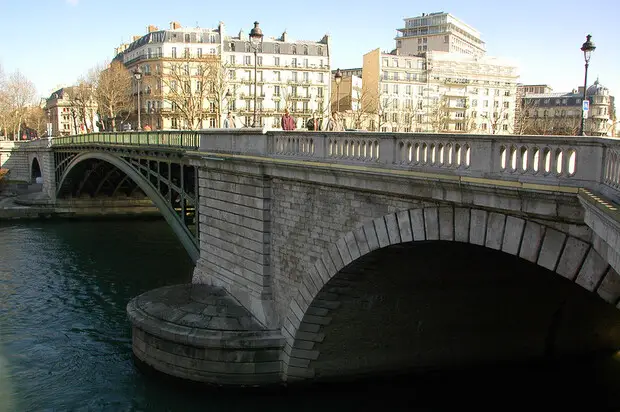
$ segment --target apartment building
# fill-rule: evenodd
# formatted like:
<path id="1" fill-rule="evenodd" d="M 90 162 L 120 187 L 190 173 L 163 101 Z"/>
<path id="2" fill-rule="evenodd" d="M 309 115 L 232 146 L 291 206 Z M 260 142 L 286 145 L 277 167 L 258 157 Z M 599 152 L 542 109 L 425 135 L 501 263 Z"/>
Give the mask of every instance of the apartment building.
<path id="1" fill-rule="evenodd" d="M 331 106 L 331 112 L 339 112 L 344 115 L 347 112 L 360 110 L 362 91 L 362 68 L 351 68 L 349 69 L 340 69 L 341 80 L 339 85 L 336 81 L 336 70 L 331 70 L 331 89 L 332 91 Z"/>
<path id="2" fill-rule="evenodd" d="M 154 129 L 194 129 L 219 127 L 228 110 L 234 113 L 238 127 L 253 125 L 254 104 L 256 100 L 257 126 L 279 127 L 282 114 L 288 108 L 301 126 L 315 111 L 318 116 L 328 116 L 330 90 L 330 50 L 329 37 L 325 36 L 319 41 L 291 40 L 286 32 L 279 37 L 264 37 L 255 54 L 248 34 L 242 30 L 235 36 L 227 34 L 224 22 L 213 28 L 183 28 L 179 22 L 172 22 L 168 30 L 160 30 L 154 26 L 149 26 L 147 35 L 134 37 L 133 42 L 116 48 L 117 58 L 131 73 L 139 67 L 143 75 L 140 87 L 142 125 L 148 124 Z M 253 94 L 256 79 L 256 99 Z M 137 82 L 133 93 L 137 96 Z"/>
<path id="3" fill-rule="evenodd" d="M 97 104 L 91 99 L 83 103 L 79 98 L 79 91 L 77 86 L 72 86 L 59 89 L 53 92 L 45 101 L 43 108 L 47 114 L 52 127 L 52 136 L 59 136 L 72 135 L 82 133 L 89 131 L 99 131 L 99 119 L 97 113 Z"/>
<path id="4" fill-rule="evenodd" d="M 405 19 L 405 27 L 397 29 L 396 44 L 396 49 L 400 55 L 413 55 L 431 51 L 438 51 L 467 54 L 479 57 L 485 54 L 485 44 L 482 40 L 478 31 L 450 14 L 442 12 L 436 12 Z"/>
<path id="5" fill-rule="evenodd" d="M 362 108 L 369 116 L 368 126 L 370 130 L 405 132 L 438 132 L 506 134 L 513 133 L 516 89 L 518 77 L 516 66 L 505 60 L 485 56 L 481 57 L 460 53 L 429 51 L 420 55 L 399 55 L 397 49 L 388 54 L 377 49 L 364 55 Z"/>
<path id="6" fill-rule="evenodd" d="M 256 98 L 257 126 L 280 128 L 280 120 L 287 108 L 297 123 L 297 128 L 302 128 L 310 117 L 314 116 L 324 119 L 328 118 L 331 88 L 330 75 L 330 38 L 326 35 L 318 41 L 292 40 L 286 31 L 279 37 L 264 37 L 255 56 L 248 34 L 241 30 L 237 36 L 224 36 L 222 60 L 231 97 L 227 108 L 237 116 L 238 126 L 251 126 L 253 121 L 254 107 L 254 88 L 256 79 Z M 256 77 L 253 76 L 256 64 Z"/>
<path id="7" fill-rule="evenodd" d="M 581 126 L 583 97 L 583 87 L 576 88 L 569 92 L 553 92 L 552 88 L 546 85 L 520 85 L 519 88 L 523 90 L 519 108 L 516 115 L 519 125 L 517 134 L 544 135 L 567 135 L 574 136 L 579 134 Z M 586 97 L 589 102 L 588 116 L 584 123 L 585 134 L 589 136 L 615 136 L 615 131 L 613 127 L 616 120 L 614 109 L 614 97 L 609 95 L 609 90 L 597 81 L 586 90 Z"/>

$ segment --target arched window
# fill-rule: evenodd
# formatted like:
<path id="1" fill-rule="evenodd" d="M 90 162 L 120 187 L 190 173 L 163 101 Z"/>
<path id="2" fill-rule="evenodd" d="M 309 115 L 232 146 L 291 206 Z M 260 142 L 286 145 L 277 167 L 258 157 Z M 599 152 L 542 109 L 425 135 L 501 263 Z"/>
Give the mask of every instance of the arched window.
<path id="1" fill-rule="evenodd" d="M 274 53 L 280 53 L 280 46 L 279 44 L 275 44 L 274 47 Z"/>
<path id="2" fill-rule="evenodd" d="M 295 45 L 292 45 L 291 49 L 292 53 L 293 54 L 297 54 L 297 49 Z"/>
<path id="3" fill-rule="evenodd" d="M 235 50 L 235 43 L 232 43 L 231 41 L 230 46 L 230 50 L 234 52 Z"/>
<path id="4" fill-rule="evenodd" d="M 318 54 L 318 55 L 323 56 L 323 48 L 319 46 L 317 50 Z"/>
<path id="5" fill-rule="evenodd" d="M 304 55 L 308 55 L 308 46 L 306 45 L 304 45 L 304 49 L 303 52 L 304 50 Z"/>

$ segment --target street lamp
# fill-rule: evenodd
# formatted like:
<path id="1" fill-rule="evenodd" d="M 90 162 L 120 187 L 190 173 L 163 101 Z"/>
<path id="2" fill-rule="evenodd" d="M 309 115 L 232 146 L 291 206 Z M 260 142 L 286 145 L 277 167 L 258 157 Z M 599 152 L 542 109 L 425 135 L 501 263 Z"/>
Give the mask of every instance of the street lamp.
<path id="1" fill-rule="evenodd" d="M 589 33 L 586 37 L 586 42 L 584 42 L 581 48 L 584 54 L 585 66 L 584 88 L 583 91 L 583 102 L 585 102 L 587 97 L 586 95 L 587 83 L 587 76 L 590 58 L 591 58 L 591 54 L 596 48 L 593 42 L 591 42 L 591 37 L 592 37 Z M 582 116 L 580 130 L 579 136 L 584 136 L 585 134 L 584 128 L 586 111 L 582 109 Z"/>
<path id="2" fill-rule="evenodd" d="M 339 96 L 339 87 L 342 80 L 342 74 L 339 68 L 338 68 L 335 73 L 334 78 L 337 88 L 337 97 L 336 95 L 337 103 L 337 111 L 339 114 L 340 109 L 339 105 L 340 101 Z"/>
<path id="3" fill-rule="evenodd" d="M 259 27 L 259 22 L 255 21 L 254 26 L 251 30 L 249 35 L 254 52 L 254 104 L 253 123 L 252 127 L 256 127 L 257 107 L 257 54 L 258 50 L 263 38 L 263 34 L 261 29 Z"/>
<path id="4" fill-rule="evenodd" d="M 134 71 L 133 74 L 134 77 L 137 82 L 137 104 L 138 108 L 137 109 L 138 119 L 137 130 L 141 132 L 141 115 L 140 94 L 140 83 L 143 74 L 138 65 Z"/>

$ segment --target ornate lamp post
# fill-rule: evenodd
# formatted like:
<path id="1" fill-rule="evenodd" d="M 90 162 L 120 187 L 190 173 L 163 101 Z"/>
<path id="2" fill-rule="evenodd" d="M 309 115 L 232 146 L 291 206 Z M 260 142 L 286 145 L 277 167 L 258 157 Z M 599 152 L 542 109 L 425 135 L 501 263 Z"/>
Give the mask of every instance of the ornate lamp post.
<path id="1" fill-rule="evenodd" d="M 591 54 L 596 48 L 593 42 L 590 41 L 592 36 L 588 34 L 586 37 L 586 42 L 584 42 L 581 48 L 584 54 L 585 66 L 584 88 L 583 91 L 583 101 L 586 101 L 587 95 L 586 97 L 587 83 L 587 76 L 590 58 L 591 58 Z M 584 129 L 585 119 L 585 115 L 587 114 L 583 110 L 582 116 L 579 135 L 584 137 L 585 133 Z"/>
<path id="2" fill-rule="evenodd" d="M 336 98 L 337 102 L 337 111 L 339 114 L 340 109 L 339 105 L 340 101 L 339 96 L 339 87 L 342 80 L 342 74 L 339 68 L 336 71 L 335 75 L 334 73 L 334 78 L 337 88 L 337 94 Z"/>
<path id="3" fill-rule="evenodd" d="M 142 77 L 143 74 L 139 67 L 136 67 L 136 68 L 133 73 L 133 75 L 137 83 L 137 115 L 138 113 L 137 130 L 141 132 L 141 113 L 140 92 L 140 84 Z"/>
<path id="4" fill-rule="evenodd" d="M 254 26 L 251 30 L 249 35 L 254 52 L 254 105 L 253 122 L 252 127 L 256 127 L 257 113 L 257 54 L 260 44 L 262 43 L 263 35 L 262 31 L 259 27 L 259 22 L 255 21 Z"/>

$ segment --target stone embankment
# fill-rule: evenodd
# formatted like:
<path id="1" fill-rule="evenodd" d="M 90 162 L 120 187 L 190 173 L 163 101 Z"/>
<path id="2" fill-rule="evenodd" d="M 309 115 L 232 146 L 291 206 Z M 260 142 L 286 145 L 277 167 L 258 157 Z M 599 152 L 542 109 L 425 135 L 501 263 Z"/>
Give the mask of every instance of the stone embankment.
<path id="1" fill-rule="evenodd" d="M 27 219 L 72 218 L 116 218 L 137 216 L 144 217 L 161 217 L 160 213 L 149 199 L 120 198 L 116 199 L 104 198 L 98 199 L 86 198 L 65 200 L 61 199 L 54 201 L 41 192 L 41 184 L 18 184 L 12 183 L 5 186 L 0 193 L 0 220 Z"/>

